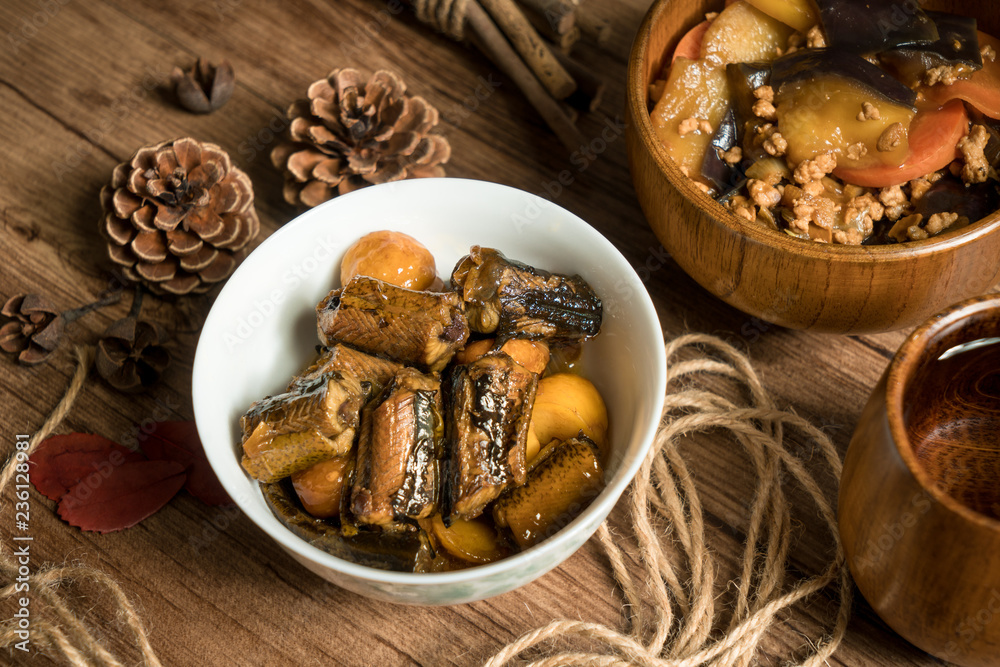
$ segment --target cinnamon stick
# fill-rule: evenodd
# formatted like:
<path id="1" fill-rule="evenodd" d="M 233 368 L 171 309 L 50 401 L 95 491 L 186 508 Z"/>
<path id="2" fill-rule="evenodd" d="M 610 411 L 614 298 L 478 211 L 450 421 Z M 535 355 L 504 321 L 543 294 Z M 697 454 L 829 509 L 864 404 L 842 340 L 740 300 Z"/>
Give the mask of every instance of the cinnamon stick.
<path id="1" fill-rule="evenodd" d="M 551 96 L 558 100 L 564 99 L 576 89 L 576 83 L 560 64 L 524 15 L 511 0 L 479 0 L 479 4 L 489 12 L 496 24 L 510 40 L 516 50 L 549 92 Z M 471 2 L 467 14 L 467 18 L 476 12 L 472 9 L 476 2 Z"/>
<path id="2" fill-rule="evenodd" d="M 575 25 L 569 30 L 561 34 L 554 30 L 550 24 L 543 16 L 524 6 L 524 14 L 539 33 L 539 34 L 552 43 L 556 50 L 565 52 L 569 52 L 582 36 L 580 29 Z"/>
<path id="3" fill-rule="evenodd" d="M 523 5 L 526 14 L 529 12 L 543 19 L 554 35 L 563 35 L 569 32 L 576 24 L 576 7 L 574 3 L 568 0 L 519 0 L 519 4 Z"/>
<path id="4" fill-rule="evenodd" d="M 574 150 L 585 144 L 586 140 L 560 107 L 558 102 L 549 94 L 511 46 L 486 12 L 477 2 L 469 2 L 466 15 L 467 28 L 475 39 L 479 49 L 507 76 L 514 82 L 567 149 Z"/>
<path id="5" fill-rule="evenodd" d="M 567 70 L 577 83 L 577 90 L 565 100 L 570 105 L 582 111 L 596 111 L 601 105 L 606 89 L 606 83 L 591 70 L 576 60 L 556 50 L 555 55 L 560 62 Z"/>
<path id="6" fill-rule="evenodd" d="M 607 46 L 610 41 L 613 31 L 612 23 L 608 19 L 595 16 L 592 12 L 588 12 L 585 7 L 579 7 L 577 11 L 577 24 L 580 28 L 584 36 L 594 42 L 599 46 L 603 47 Z"/>

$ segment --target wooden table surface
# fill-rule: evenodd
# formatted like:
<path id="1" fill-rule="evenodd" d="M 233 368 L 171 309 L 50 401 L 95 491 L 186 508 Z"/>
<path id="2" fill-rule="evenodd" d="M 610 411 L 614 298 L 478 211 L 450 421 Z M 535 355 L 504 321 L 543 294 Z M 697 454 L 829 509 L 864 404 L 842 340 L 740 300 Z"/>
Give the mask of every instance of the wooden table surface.
<path id="1" fill-rule="evenodd" d="M 392 68 L 443 113 L 442 131 L 454 147 L 448 175 L 495 181 L 548 196 L 598 227 L 643 275 L 668 338 L 687 332 L 713 333 L 746 350 L 778 403 L 826 427 L 843 455 L 863 403 L 906 332 L 850 337 L 795 332 L 766 324 L 724 305 L 691 281 L 665 253 L 645 222 L 633 192 L 621 134 L 599 151 L 572 159 L 509 81 L 477 52 L 449 41 L 380 0 L 230 0 L 162 2 L 127 0 L 0 2 L 0 174 L 0 298 L 27 291 L 47 295 L 61 310 L 87 303 L 108 286 L 110 265 L 97 230 L 99 190 L 115 166 L 142 145 L 186 135 L 220 144 L 253 179 L 264 238 L 298 213 L 281 199 L 282 180 L 267 157 L 287 105 L 333 67 Z M 68 560 L 102 568 L 121 582 L 148 625 L 151 641 L 164 665 L 405 665 L 470 665 L 480 662 L 518 635 L 556 618 L 584 619 L 622 627 L 623 603 L 599 544 L 594 539 L 556 570 L 524 588 L 486 601 L 448 608 L 415 608 L 370 601 L 328 585 L 300 566 L 237 511 L 207 507 L 184 492 L 139 526 L 108 536 L 82 532 L 60 521 L 45 498 L 32 493 L 33 566 Z M 144 315 L 170 326 L 174 361 L 161 386 L 143 396 L 123 396 L 92 376 L 59 432 L 86 431 L 120 440 L 145 419 L 191 419 L 190 372 L 199 328 L 212 302 L 205 297 L 172 302 L 148 297 Z M 60 398 L 73 371 L 72 343 L 88 343 L 129 308 L 128 300 L 87 317 L 70 329 L 68 342 L 46 363 L 31 369 L 0 359 L 0 453 L 10 454 L 17 434 L 34 432 Z M 707 510 L 709 544 L 720 560 L 719 587 L 735 575 L 752 486 L 744 460 L 725 439 L 705 438 L 688 451 Z M 610 83 L 600 111 L 581 118 L 578 128 L 590 140 L 622 119 L 624 72 L 630 41 L 650 0 L 589 1 L 595 11 L 615 20 L 614 38 L 606 48 L 583 44 L 576 56 Z M 238 78 L 234 97 L 223 109 L 207 116 L 191 115 L 174 105 L 165 85 L 172 66 L 190 64 L 198 56 L 232 61 Z M 859 597 L 846 639 L 831 664 L 940 664 L 891 633 Z M 763 647 L 762 663 L 775 664 L 804 650 L 830 623 L 829 596 L 784 614 Z M 140 661 L 121 620 L 113 616 L 108 598 L 81 585 L 75 608 L 127 665 Z M 816 572 L 828 554 L 829 538 L 808 506 L 797 513 L 793 564 L 802 573 Z M 47 664 L 46 656 L 0 652 L 0 663 Z M 0 517 L 0 537 L 8 539 L 14 525 L 7 492 Z M 501 83 L 486 100 L 471 105 L 483 80 Z M 628 532 L 621 506 L 611 515 L 616 533 Z M 556 177 L 568 169 L 573 181 L 556 194 Z M 0 611 L 1 621 L 14 612 L 9 600 Z"/>

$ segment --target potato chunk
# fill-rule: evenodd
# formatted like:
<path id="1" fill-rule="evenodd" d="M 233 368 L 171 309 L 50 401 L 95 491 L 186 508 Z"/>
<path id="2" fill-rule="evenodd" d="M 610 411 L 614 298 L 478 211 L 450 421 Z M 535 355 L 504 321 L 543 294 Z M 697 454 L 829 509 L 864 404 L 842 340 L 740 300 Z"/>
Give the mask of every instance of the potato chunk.
<path id="1" fill-rule="evenodd" d="M 725 8 L 711 23 L 703 37 L 700 57 L 720 67 L 731 63 L 756 62 L 770 62 L 777 57 L 779 49 L 783 49 L 792 30 L 789 26 L 759 10 L 746 1 L 738 0 Z"/>
<path id="2" fill-rule="evenodd" d="M 669 77 L 662 96 L 651 114 L 654 130 L 672 158 L 689 177 L 707 184 L 701 176 L 702 163 L 712 135 L 723 119 L 730 103 L 730 91 L 725 69 L 713 65 L 704 59 L 696 60 L 678 57 L 671 67 Z M 681 125 L 694 120 L 698 128 L 691 131 Z M 705 121 L 704 126 L 698 121 Z"/>

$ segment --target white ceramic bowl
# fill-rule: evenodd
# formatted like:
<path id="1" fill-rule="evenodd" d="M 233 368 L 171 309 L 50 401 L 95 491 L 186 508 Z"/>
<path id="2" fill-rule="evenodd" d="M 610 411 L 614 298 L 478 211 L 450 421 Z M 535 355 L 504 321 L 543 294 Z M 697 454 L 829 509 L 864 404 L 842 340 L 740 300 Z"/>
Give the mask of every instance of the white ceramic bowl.
<path id="1" fill-rule="evenodd" d="M 484 182 L 448 178 L 406 181 L 370 187 L 330 201 L 307 212 L 274 233 L 246 259 L 221 291 L 206 320 L 197 348 L 193 372 L 193 399 L 196 423 L 209 460 L 226 491 L 249 518 L 304 566 L 343 588 L 378 599 L 411 604 L 458 604 L 498 595 L 528 583 L 563 562 L 595 532 L 636 473 L 654 438 L 665 391 L 665 364 L 662 335 L 655 309 L 638 275 L 609 241 L 577 216 L 548 201 L 516 189 Z M 420 240 L 435 255 L 439 275 L 447 279 L 455 263 L 475 244 L 499 249 L 508 256 L 551 271 L 582 274 L 603 300 L 605 317 L 600 335 L 585 345 L 581 372 L 597 385 L 608 405 L 612 451 L 606 471 L 606 488 L 579 517 L 545 542 L 499 562 L 455 572 L 420 574 L 381 571 L 339 559 L 294 536 L 269 511 L 255 481 L 241 469 L 238 419 L 255 399 L 281 391 L 313 355 L 317 341 L 314 306 L 337 284 L 342 253 L 361 235 L 380 229 L 400 230 Z"/>

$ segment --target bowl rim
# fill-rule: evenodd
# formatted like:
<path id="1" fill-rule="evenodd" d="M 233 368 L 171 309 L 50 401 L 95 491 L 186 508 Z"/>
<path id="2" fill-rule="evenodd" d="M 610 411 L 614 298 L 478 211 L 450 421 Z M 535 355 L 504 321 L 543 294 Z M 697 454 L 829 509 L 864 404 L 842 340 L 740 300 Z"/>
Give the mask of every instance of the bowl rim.
<path id="1" fill-rule="evenodd" d="M 906 261 L 974 243 L 978 239 L 1000 229 L 1000 210 L 957 230 L 953 230 L 922 240 L 891 244 L 853 245 L 826 243 L 796 238 L 740 218 L 693 185 L 692 181 L 682 173 L 655 134 L 647 105 L 647 84 L 643 76 L 644 63 L 649 53 L 649 44 L 652 27 L 661 21 L 661 16 L 669 6 L 678 0 L 654 0 L 642 21 L 634 39 L 629 55 L 626 79 L 626 105 L 642 145 L 650 154 L 657 166 L 673 187 L 696 206 L 703 215 L 757 243 L 824 262 L 852 263 L 863 262 L 888 263 Z"/>
<path id="2" fill-rule="evenodd" d="M 903 417 L 905 392 L 908 382 L 927 359 L 927 351 L 937 337 L 961 327 L 964 321 L 978 314 L 995 310 L 1000 316 L 1000 293 L 990 293 L 961 301 L 939 312 L 914 330 L 896 352 L 886 372 L 886 415 L 893 447 L 921 488 L 948 510 L 968 522 L 1000 535 L 1000 520 L 981 513 L 967 506 L 940 489 L 917 459 L 909 440 Z"/>
<path id="3" fill-rule="evenodd" d="M 287 235 L 345 201 L 389 194 L 398 198 L 428 189 L 443 189 L 442 196 L 451 188 L 479 188 L 482 192 L 493 191 L 507 198 L 525 198 L 551 212 L 560 214 L 577 228 L 572 231 L 601 246 L 611 261 L 627 271 L 627 275 L 637 288 L 633 294 L 637 316 L 632 320 L 656 331 L 661 344 L 653 346 L 653 357 L 648 364 L 660 369 L 654 376 L 655 394 L 651 399 L 650 420 L 635 434 L 641 444 L 633 460 L 626 461 L 587 508 L 550 538 L 502 560 L 455 571 L 422 573 L 388 571 L 365 566 L 340 558 L 307 543 L 278 522 L 278 533 L 257 522 L 251 514 L 243 510 L 244 499 L 222 474 L 218 477 L 220 482 L 243 514 L 278 545 L 311 562 L 356 579 L 385 584 L 401 584 L 413 588 L 427 588 L 490 579 L 516 570 L 523 564 L 536 561 L 544 562 L 549 555 L 563 551 L 582 525 L 592 517 L 601 516 L 603 522 L 634 478 L 653 445 L 658 428 L 666 390 L 666 362 L 662 328 L 652 299 L 632 265 L 604 235 L 576 214 L 552 201 L 518 188 L 481 180 L 448 177 L 406 180 L 370 186 L 332 199 L 301 213 L 278 229 L 260 244 L 254 251 Z M 192 369 L 192 394 L 196 426 L 199 420 L 199 380 L 205 372 L 205 354 L 200 335 Z M 235 290 L 241 272 L 253 269 L 245 260 L 227 281 L 214 301 L 219 302 L 228 289 Z M 201 330 L 207 331 L 214 316 L 221 317 L 213 305 Z M 557 557 L 557 565 L 573 554 L 575 550 Z M 232 456 L 231 444 L 227 451 L 216 456 Z M 213 456 L 206 450 L 210 465 L 214 468 Z M 580 544 L 592 537 L 591 532 Z"/>

